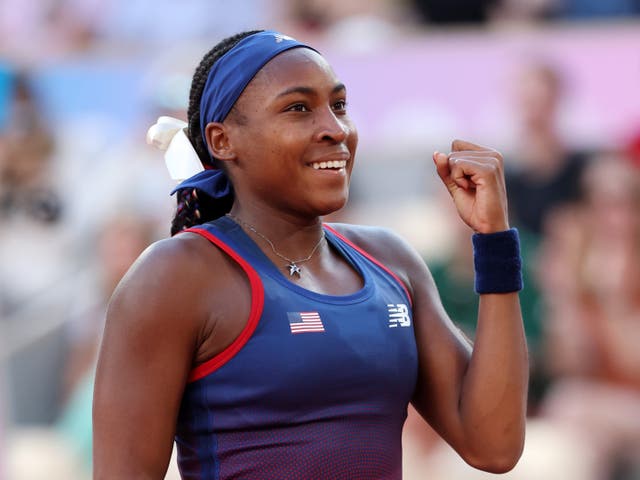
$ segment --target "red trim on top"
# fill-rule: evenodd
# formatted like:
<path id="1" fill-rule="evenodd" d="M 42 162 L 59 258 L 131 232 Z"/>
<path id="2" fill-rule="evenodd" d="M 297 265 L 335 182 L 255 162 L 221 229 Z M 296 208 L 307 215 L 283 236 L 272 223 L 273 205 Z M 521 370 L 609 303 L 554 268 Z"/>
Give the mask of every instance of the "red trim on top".
<path id="1" fill-rule="evenodd" d="M 238 353 L 251 337 L 255 330 L 263 310 L 264 302 L 264 288 L 261 280 L 257 272 L 227 244 L 206 230 L 198 228 L 190 228 L 183 231 L 195 233 L 203 236 L 222 250 L 240 265 L 247 275 L 250 283 L 252 297 L 251 300 L 251 307 L 247 323 L 239 335 L 230 345 L 210 359 L 191 370 L 188 378 L 188 382 L 193 382 L 202 378 L 212 373 L 226 363 Z"/>
<path id="2" fill-rule="evenodd" d="M 332 227 L 326 224 L 323 226 L 364 256 L 385 271 L 395 279 L 405 292 L 409 301 L 412 307 L 412 298 L 408 290 L 405 285 L 395 273 L 390 269 L 370 254 L 355 244 L 350 240 L 343 235 L 338 232 Z"/>

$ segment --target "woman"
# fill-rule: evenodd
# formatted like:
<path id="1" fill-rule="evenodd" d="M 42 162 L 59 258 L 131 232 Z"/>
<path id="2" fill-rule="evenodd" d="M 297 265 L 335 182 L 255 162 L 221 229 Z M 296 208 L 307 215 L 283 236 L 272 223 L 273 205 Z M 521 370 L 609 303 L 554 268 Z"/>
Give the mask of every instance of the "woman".
<path id="1" fill-rule="evenodd" d="M 517 234 L 508 227 L 502 161 L 498 152 L 461 141 L 454 141 L 452 154 L 434 153 L 434 162 L 464 221 L 476 231 L 477 288 L 481 294 L 476 345 L 472 347 L 445 314 L 430 274 L 419 255 L 393 234 L 381 229 L 344 225 L 323 225 L 320 217 L 345 206 L 357 142 L 357 133 L 346 112 L 346 90 L 325 60 L 314 49 L 276 32 L 247 32 L 223 41 L 204 57 L 193 78 L 187 134 L 206 170 L 178 185 L 178 210 L 172 231 L 182 231 L 194 222 L 200 225 L 150 247 L 125 276 L 111 301 L 97 372 L 94 407 L 94 478 L 163 478 L 175 436 L 181 473 L 184 479 L 217 478 L 401 478 L 401 432 L 409 400 L 429 423 L 472 465 L 493 472 L 507 471 L 516 463 L 523 446 L 527 376 L 527 356 L 517 292 L 521 288 Z"/>

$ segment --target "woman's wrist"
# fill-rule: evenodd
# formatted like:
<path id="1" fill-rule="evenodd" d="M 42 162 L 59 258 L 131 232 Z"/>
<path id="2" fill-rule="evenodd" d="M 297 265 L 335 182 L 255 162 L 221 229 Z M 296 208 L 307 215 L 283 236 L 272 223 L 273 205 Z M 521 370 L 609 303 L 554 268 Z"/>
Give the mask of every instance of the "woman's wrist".
<path id="1" fill-rule="evenodd" d="M 501 232 L 505 231 L 510 230 L 510 226 L 507 218 L 490 223 L 488 222 L 483 224 L 477 228 L 473 228 L 475 233 L 485 234 L 489 234 Z"/>
<path id="2" fill-rule="evenodd" d="M 478 294 L 497 293 L 507 293 L 519 291 L 523 288 L 522 273 L 522 262 L 520 254 L 520 247 L 518 229 L 513 228 L 490 233 L 474 233 L 472 238 L 474 253 L 475 281 L 475 289 Z"/>

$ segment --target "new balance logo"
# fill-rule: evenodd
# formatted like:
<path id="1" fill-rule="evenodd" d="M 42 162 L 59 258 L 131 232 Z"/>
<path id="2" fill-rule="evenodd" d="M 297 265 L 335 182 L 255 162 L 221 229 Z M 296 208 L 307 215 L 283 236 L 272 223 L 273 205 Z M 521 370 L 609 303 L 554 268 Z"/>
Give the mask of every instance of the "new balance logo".
<path id="1" fill-rule="evenodd" d="M 276 41 L 276 43 L 280 43 L 283 41 L 293 41 L 295 40 L 291 37 L 286 35 L 280 34 L 275 34 L 273 35 Z"/>
<path id="2" fill-rule="evenodd" d="M 389 328 L 404 327 L 411 327 L 411 319 L 409 314 L 409 310 L 406 304 L 388 304 L 389 320 Z"/>

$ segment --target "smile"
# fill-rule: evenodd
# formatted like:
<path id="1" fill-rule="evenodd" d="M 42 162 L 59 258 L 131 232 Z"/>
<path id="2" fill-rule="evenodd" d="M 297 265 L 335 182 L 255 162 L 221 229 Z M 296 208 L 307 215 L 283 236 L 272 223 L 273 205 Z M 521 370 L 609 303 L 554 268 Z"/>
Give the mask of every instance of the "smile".
<path id="1" fill-rule="evenodd" d="M 328 161 L 316 162 L 310 164 L 315 170 L 322 169 L 340 169 L 345 168 L 347 164 L 347 160 L 336 160 L 332 161 Z"/>

